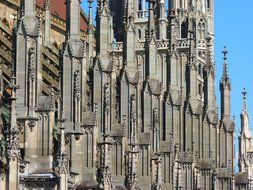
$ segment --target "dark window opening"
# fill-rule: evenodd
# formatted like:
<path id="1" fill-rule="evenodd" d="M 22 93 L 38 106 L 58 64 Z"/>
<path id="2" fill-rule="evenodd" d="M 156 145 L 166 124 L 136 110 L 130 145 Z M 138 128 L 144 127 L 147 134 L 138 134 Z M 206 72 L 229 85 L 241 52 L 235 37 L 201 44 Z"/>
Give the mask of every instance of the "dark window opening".
<path id="1" fill-rule="evenodd" d="M 187 38 L 188 34 L 188 24 L 185 20 L 181 25 L 181 38 Z"/>
<path id="2" fill-rule="evenodd" d="M 141 34 L 141 30 L 139 28 L 138 33 L 138 38 L 141 39 L 142 35 Z"/>
<path id="3" fill-rule="evenodd" d="M 199 96 L 202 97 L 203 90 L 202 85 L 203 84 L 199 84 L 198 86 Z"/>
<path id="4" fill-rule="evenodd" d="M 210 0 L 207 0 L 207 8 L 210 9 L 211 5 L 210 4 Z"/>

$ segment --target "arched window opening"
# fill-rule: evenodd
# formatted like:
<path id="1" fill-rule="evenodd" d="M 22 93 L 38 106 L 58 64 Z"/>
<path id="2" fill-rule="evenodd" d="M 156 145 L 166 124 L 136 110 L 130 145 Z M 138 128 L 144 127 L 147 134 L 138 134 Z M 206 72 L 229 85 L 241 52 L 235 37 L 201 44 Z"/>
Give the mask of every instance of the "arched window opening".
<path id="1" fill-rule="evenodd" d="M 198 37 L 201 38 L 201 24 L 199 24 L 198 27 Z"/>
<path id="2" fill-rule="evenodd" d="M 198 91 L 200 98 L 202 98 L 203 88 L 201 83 L 199 83 L 198 87 Z"/>
<path id="3" fill-rule="evenodd" d="M 181 25 L 181 38 L 187 38 L 188 34 L 188 25 L 187 21 L 183 21 Z"/>
<path id="4" fill-rule="evenodd" d="M 142 37 L 142 33 L 140 28 L 138 31 L 138 37 L 141 41 Z"/>
<path id="5" fill-rule="evenodd" d="M 198 33 L 199 39 L 204 39 L 205 37 L 205 29 L 206 31 L 205 27 L 206 29 L 205 24 L 202 19 L 198 25 Z"/>
<path id="6" fill-rule="evenodd" d="M 203 22 L 202 25 L 201 30 L 202 28 L 201 34 L 202 32 L 201 36 L 202 38 L 200 39 L 204 39 L 205 37 L 205 24 Z"/>
<path id="7" fill-rule="evenodd" d="M 138 10 L 142 10 L 143 9 L 143 5 L 142 0 L 139 0 L 138 6 Z"/>
<path id="8" fill-rule="evenodd" d="M 145 1 L 147 0 L 139 0 L 138 3 L 138 14 L 137 12 L 138 18 L 146 18 L 148 17 L 148 13 L 147 15 L 149 7 L 147 6 L 149 6 L 148 2 Z"/>

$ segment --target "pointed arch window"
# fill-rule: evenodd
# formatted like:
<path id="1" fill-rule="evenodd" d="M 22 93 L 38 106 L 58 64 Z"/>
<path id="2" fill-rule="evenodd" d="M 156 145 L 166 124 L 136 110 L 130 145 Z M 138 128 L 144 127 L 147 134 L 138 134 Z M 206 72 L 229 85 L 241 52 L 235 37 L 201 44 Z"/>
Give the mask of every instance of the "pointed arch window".
<path id="1" fill-rule="evenodd" d="M 200 28 L 202 28 L 201 35 L 201 39 L 204 39 L 205 37 L 205 25 L 206 24 L 202 23 L 202 27 Z"/>
<path id="2" fill-rule="evenodd" d="M 142 33 L 140 28 L 138 31 L 138 37 L 140 41 L 142 38 Z"/>
<path id="3" fill-rule="evenodd" d="M 198 25 L 198 35 L 200 39 L 204 39 L 205 38 L 205 34 L 206 28 L 205 24 L 203 20 L 202 19 Z"/>
<path id="4" fill-rule="evenodd" d="M 187 38 L 188 34 L 188 22 L 187 21 L 183 21 L 181 25 L 181 38 Z"/>
<path id="5" fill-rule="evenodd" d="M 201 83 L 199 83 L 198 88 L 199 97 L 202 98 L 203 91 L 203 87 Z"/>
<path id="6" fill-rule="evenodd" d="M 138 10 L 143 10 L 143 5 L 142 0 L 139 0 L 138 5 Z"/>

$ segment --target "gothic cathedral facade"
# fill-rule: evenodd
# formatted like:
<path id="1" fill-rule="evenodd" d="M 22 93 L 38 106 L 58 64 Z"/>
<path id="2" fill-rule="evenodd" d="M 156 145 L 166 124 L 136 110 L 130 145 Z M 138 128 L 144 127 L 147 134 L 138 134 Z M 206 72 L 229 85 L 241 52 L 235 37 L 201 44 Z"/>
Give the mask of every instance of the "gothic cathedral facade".
<path id="1" fill-rule="evenodd" d="M 95 28 L 92 7 L 93 0 L 87 0 L 89 7 L 89 14 L 85 16 L 80 7 L 81 0 L 66 0 L 64 5 L 65 19 L 57 20 L 57 15 L 53 17 L 52 7 L 63 6 L 55 1 L 43 0 L 43 5 L 39 12 L 35 5 L 41 0 L 21 0 L 17 7 L 17 11 L 10 34 L 6 34 L 4 19 L 0 24 L 0 63 L 0 95 L 2 119 L 0 125 L 0 189 L 13 190 L 43 189 L 64 190 L 98 189 L 111 190 L 253 190 L 253 145 L 246 99 L 247 93 L 243 91 L 243 107 L 241 115 L 242 124 L 239 139 L 239 173 L 235 173 L 235 123 L 231 115 L 231 83 L 228 70 L 227 51 L 224 47 L 223 74 L 220 83 L 220 111 L 217 106 L 215 82 L 216 72 L 214 57 L 214 0 L 98 0 L 96 14 L 96 26 Z M 64 40 L 53 43 L 52 36 L 63 27 L 64 33 Z M 87 24 L 84 38 L 80 24 L 82 20 L 80 12 Z M 13 0 L 3 0 L 1 7 L 15 6 Z"/>

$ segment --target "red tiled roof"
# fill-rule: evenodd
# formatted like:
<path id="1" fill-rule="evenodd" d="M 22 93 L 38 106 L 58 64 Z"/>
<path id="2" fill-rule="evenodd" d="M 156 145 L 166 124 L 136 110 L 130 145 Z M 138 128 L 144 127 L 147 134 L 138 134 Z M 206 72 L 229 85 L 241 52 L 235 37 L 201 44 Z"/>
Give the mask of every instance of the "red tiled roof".
<path id="1" fill-rule="evenodd" d="M 61 19 L 66 21 L 66 6 L 65 1 L 67 0 L 51 0 L 51 13 L 55 16 L 59 17 Z M 88 23 L 83 11 L 79 14 L 81 14 L 80 24 L 81 30 L 86 31 L 87 31 L 88 26 L 87 22 Z M 36 5 L 42 8 L 44 7 L 44 1 L 46 0 L 36 0 Z"/>

